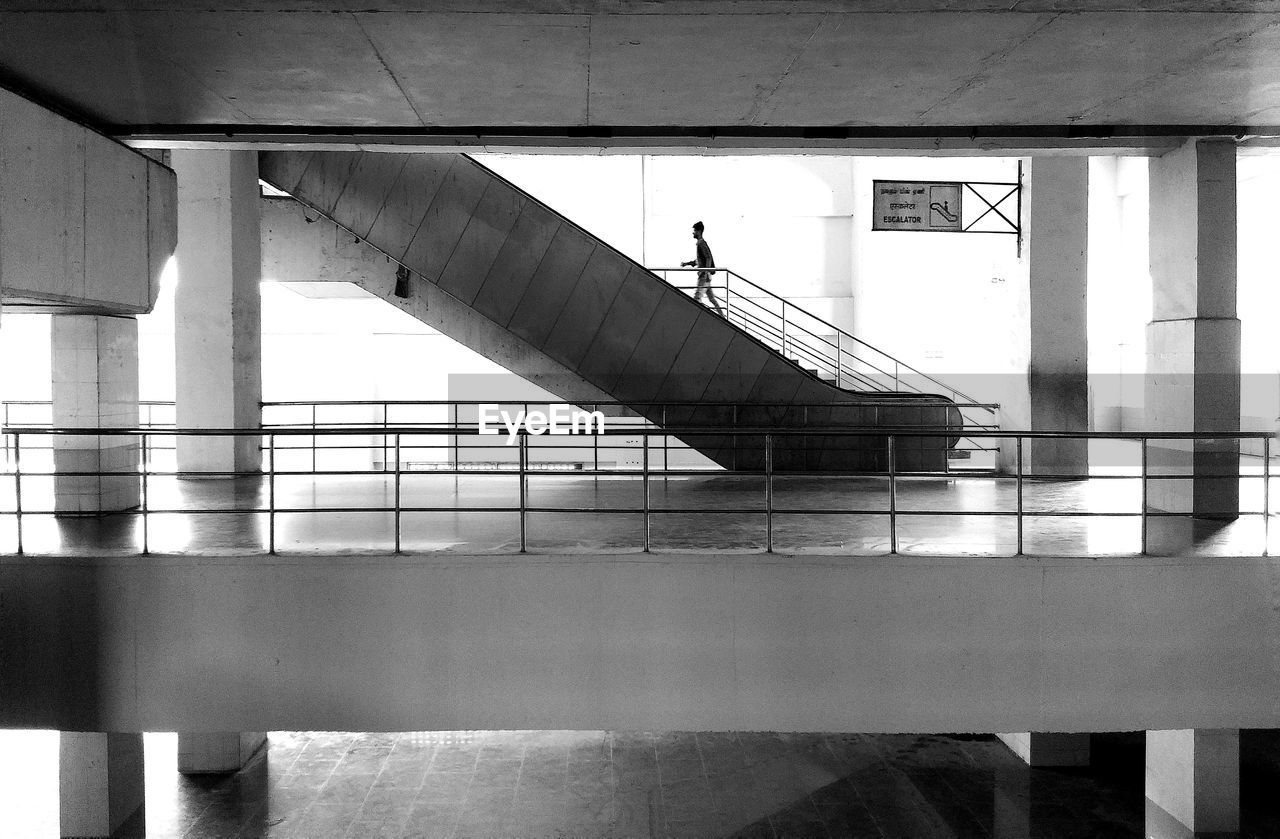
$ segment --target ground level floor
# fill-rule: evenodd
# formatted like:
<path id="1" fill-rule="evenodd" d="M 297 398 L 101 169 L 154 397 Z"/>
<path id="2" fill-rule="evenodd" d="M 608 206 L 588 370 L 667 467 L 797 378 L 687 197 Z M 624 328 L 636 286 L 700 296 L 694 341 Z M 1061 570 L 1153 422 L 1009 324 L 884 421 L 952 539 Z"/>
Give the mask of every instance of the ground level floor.
<path id="1" fill-rule="evenodd" d="M 1145 798 L 1143 733 L 1092 735 L 1091 766 L 1067 769 L 1030 768 L 991 735 L 887 735 L 700 732 L 462 731 L 387 734 L 275 732 L 241 771 L 228 775 L 184 776 L 176 772 L 176 735 L 146 735 L 146 836 L 197 839 L 363 837 L 699 837 L 904 837 L 1164 837 L 1166 822 Z M 58 836 L 58 734 L 51 732 L 0 732 L 0 802 L 4 835 L 34 839 Z M 1280 732 L 1241 731 L 1241 836 L 1280 836 L 1280 806 L 1273 793 L 1280 776 Z"/>

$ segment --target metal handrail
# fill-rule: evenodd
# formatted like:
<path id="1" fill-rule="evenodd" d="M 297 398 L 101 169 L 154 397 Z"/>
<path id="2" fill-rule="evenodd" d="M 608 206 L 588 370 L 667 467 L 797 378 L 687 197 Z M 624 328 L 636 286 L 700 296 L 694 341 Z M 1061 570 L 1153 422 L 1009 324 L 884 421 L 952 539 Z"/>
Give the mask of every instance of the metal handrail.
<path id="1" fill-rule="evenodd" d="M 901 407 L 901 400 L 862 397 L 826 402 L 764 403 L 746 406 L 738 402 L 722 400 L 695 401 L 691 400 L 607 400 L 595 402 L 559 400 L 305 400 L 264 401 L 259 404 L 263 410 L 297 408 L 310 409 L 307 419 L 284 422 L 262 421 L 262 428 L 350 428 L 368 421 L 321 421 L 322 408 L 375 408 L 380 419 L 378 435 L 383 436 L 383 464 L 390 464 L 390 433 L 392 408 L 447 408 L 451 420 L 434 421 L 400 421 L 396 424 L 441 434 L 440 425 L 450 422 L 457 424 L 460 407 L 490 404 L 522 406 L 527 413 L 531 406 L 565 406 L 587 408 L 594 410 L 622 408 L 635 414 L 629 418 L 651 428 L 665 428 L 668 410 L 687 408 L 715 409 L 720 408 L 781 408 L 805 411 L 809 409 Z M 913 406 L 977 409 L 994 413 L 999 406 L 993 403 L 955 403 L 921 398 L 914 402 Z M 139 403 L 147 408 L 146 417 L 140 427 L 159 429 L 173 428 L 175 424 L 155 422 L 155 408 L 174 408 L 174 401 L 150 400 Z M 0 417 L 10 418 L 9 406 L 50 407 L 50 400 L 14 400 L 0 403 Z M 146 454 L 149 460 L 154 451 L 172 450 L 172 443 L 157 445 L 155 440 L 149 439 Z M 52 421 L 2 425 L 32 429 L 52 426 Z M 997 428 L 996 423 L 982 424 L 966 419 L 966 428 L 976 430 Z M 992 450 L 965 436 L 974 451 Z M 314 465 L 317 442 L 313 439 L 310 445 Z M 4 445 L 5 460 L 9 459 L 10 448 L 6 438 Z M 326 446 L 327 449 L 358 448 L 363 446 Z M 664 442 L 663 450 L 664 462 L 671 448 Z M 646 418 L 644 412 L 657 415 L 657 420 Z M 471 447 L 458 444 L 455 437 L 454 449 Z M 820 426 L 805 426 L 817 430 Z"/>
<path id="2" fill-rule="evenodd" d="M 820 379 L 824 372 L 832 376 L 836 387 L 885 392 L 927 393 L 922 388 L 903 378 L 903 371 L 936 386 L 957 402 L 976 403 L 973 398 L 906 363 L 737 273 L 731 268 L 656 267 L 648 269 L 676 288 L 687 292 L 697 287 L 673 285 L 668 277 L 668 273 L 724 273 L 724 284 L 713 283 L 711 288 L 724 290 L 725 317 L 737 326 L 789 360 L 814 364 Z M 815 332 L 793 316 L 788 319 L 788 310 L 833 331 L 835 341 Z M 892 363 L 894 372 L 852 351 L 854 346 L 861 346 Z M 778 322 L 776 326 L 744 311 L 744 301 Z M 959 410 L 965 427 L 986 425 L 968 412 Z M 730 286 L 734 279 L 759 293 L 753 295 L 743 294 Z M 777 312 L 761 303 L 761 299 L 775 301 L 781 309 Z M 892 387 L 875 379 L 876 374 L 886 376 L 892 383 Z M 869 375 L 858 370 L 859 365 L 875 371 Z M 995 409 L 987 409 L 994 422 Z M 967 437 L 961 438 L 972 444 L 974 439 Z M 731 305 L 736 297 L 737 308 Z"/>
<path id="3" fill-rule="evenodd" d="M 529 461 L 529 433 L 521 432 L 517 464 L 485 470 L 485 474 L 516 477 L 521 481 L 519 507 L 489 505 L 472 507 L 404 505 L 401 492 L 403 437 L 423 434 L 420 426 L 368 426 L 342 429 L 286 428 L 265 429 L 203 428 L 2 428 L 0 432 L 14 438 L 14 510 L 0 514 L 16 516 L 17 554 L 25 553 L 23 520 L 34 515 L 51 515 L 53 510 L 33 510 L 23 504 L 23 479 L 35 477 L 121 477 L 136 474 L 141 482 L 141 509 L 132 515 L 142 516 L 142 554 L 150 553 L 149 516 L 183 514 L 267 514 L 269 522 L 267 540 L 269 553 L 277 553 L 276 518 L 278 514 L 392 513 L 396 553 L 403 551 L 403 514 L 430 512 L 517 512 L 520 519 L 520 552 L 528 550 L 526 518 L 535 513 L 637 514 L 643 517 L 643 550 L 650 551 L 649 526 L 653 516 L 676 514 L 764 514 L 767 552 L 774 551 L 774 519 L 785 515 L 886 516 L 886 509 L 779 509 L 774 502 L 775 455 L 779 439 L 815 434 L 813 428 L 756 428 L 695 426 L 686 428 L 597 430 L 591 437 L 641 436 L 644 456 L 639 467 L 575 472 L 571 475 L 625 474 L 644 479 L 642 509 L 615 506 L 579 507 L 538 506 L 530 497 L 530 475 L 555 476 L 555 472 L 539 472 Z M 1261 512 L 1231 511 L 1232 516 L 1262 515 L 1264 538 L 1263 557 L 1269 554 L 1271 432 L 1142 432 L 974 431 L 974 436 L 1015 440 L 1014 476 L 1017 502 L 1015 510 L 973 510 L 903 509 L 897 498 L 899 482 L 934 473 L 902 473 L 897 466 L 898 443 L 904 438 L 949 437 L 955 433 L 949 429 L 915 428 L 897 430 L 836 428 L 819 431 L 824 436 L 872 437 L 883 441 L 887 457 L 885 470 L 855 473 L 857 478 L 887 478 L 889 554 L 899 553 L 898 519 L 916 516 L 1000 516 L 1016 518 L 1018 556 L 1024 553 L 1023 529 L 1026 519 L 1061 517 L 1141 517 L 1143 553 L 1147 552 L 1147 526 L 1150 518 L 1189 517 L 1187 513 L 1151 510 L 1146 503 L 1149 480 L 1189 480 L 1194 474 L 1149 473 L 1148 447 L 1153 440 L 1218 441 L 1263 440 L 1263 503 Z M 136 471 L 34 471 L 22 468 L 22 438 L 35 436 L 127 436 L 141 438 L 142 448 L 154 436 L 264 437 L 269 456 L 259 472 L 164 471 L 151 468 L 142 458 Z M 1083 478 L 1079 475 L 1025 474 L 1024 441 L 1041 439 L 1126 440 L 1140 444 L 1143 505 L 1138 512 L 1027 510 L 1022 501 L 1026 482 Z M 307 435 L 340 436 L 374 435 L 391 433 L 397 455 L 393 506 L 280 506 L 275 489 L 277 475 L 378 475 L 372 470 L 286 470 L 278 465 L 276 439 Z M 759 438 L 763 446 L 763 469 L 745 470 L 745 474 L 763 477 L 763 508 L 739 504 L 731 507 L 655 508 L 649 502 L 649 480 L 658 477 L 724 474 L 718 470 L 687 470 L 657 469 L 651 464 L 649 438 L 683 432 Z M 152 505 L 147 483 L 153 478 L 185 475 L 254 477 L 267 483 L 267 508 L 255 503 L 252 507 L 159 509 Z M 456 434 L 475 434 L 478 425 L 456 424 L 439 429 Z M 1133 480 L 1134 475 L 1092 475 L 1087 480 Z M 473 474 L 473 470 L 454 469 L 439 474 Z"/>
<path id="4" fill-rule="evenodd" d="M 759 436 L 765 434 L 799 436 L 818 433 L 827 436 L 883 437 L 887 436 L 936 437 L 954 437 L 956 432 L 952 429 L 924 426 L 900 426 L 887 430 L 883 428 L 816 427 L 812 426 L 674 425 L 662 428 L 607 429 L 597 432 L 602 436 L 658 436 L 677 433 L 713 434 L 720 436 Z M 146 435 L 189 436 L 305 436 L 311 433 L 310 427 L 242 428 L 224 427 L 151 428 L 139 426 L 67 427 L 41 427 L 13 426 L 0 428 L 0 434 L 50 436 L 141 436 Z M 973 431 L 975 437 L 1018 439 L 1126 440 L 1138 442 L 1144 440 L 1259 440 L 1274 439 L 1277 433 L 1269 431 L 1212 432 L 1208 431 L 1061 431 L 990 429 Z M 424 434 L 424 426 L 415 424 L 371 425 L 326 429 L 322 425 L 319 430 L 336 435 L 377 435 L 383 432 L 419 435 Z M 478 424 L 460 423 L 441 426 L 430 426 L 429 433 L 476 434 Z M 522 404 L 524 400 L 509 400 L 506 404 Z M 528 404 L 548 404 L 531 399 Z M 594 403 L 555 403 L 581 405 Z M 383 404 L 379 401 L 359 404 Z"/>
<path id="5" fill-rule="evenodd" d="M 491 398 L 466 400 L 456 399 L 425 400 L 421 399 L 403 399 L 267 400 L 259 403 L 262 408 L 293 406 L 454 406 L 476 406 L 488 404 L 509 405 L 556 405 L 616 407 L 652 406 L 709 407 L 757 407 L 752 403 L 729 400 L 566 400 Z M 863 398 L 824 402 L 760 403 L 760 407 L 834 407 L 901 406 L 902 402 L 892 399 L 879 400 Z M 999 403 L 958 403 L 950 401 L 922 402 L 912 404 L 998 409 Z M 0 404 L 51 405 L 51 400 L 6 400 Z M 138 404 L 148 404 L 161 407 L 176 405 L 173 401 L 157 400 Z M 28 425 L 22 424 L 13 427 L 27 429 Z M 12 424 L 0 424 L 0 428 L 7 428 Z"/>
<path id="6" fill-rule="evenodd" d="M 746 278 L 732 269 L 721 267 L 712 268 L 654 267 L 649 270 L 666 278 L 666 273 L 723 273 L 728 278 L 739 281 L 758 291 L 763 298 L 775 300 L 784 308 L 781 317 L 783 325 L 787 324 L 786 311 L 788 307 L 832 330 L 840 338 L 839 343 L 843 344 L 846 340 L 866 348 L 894 362 L 899 372 L 892 377 L 899 384 L 906 385 L 916 392 L 923 392 L 902 379 L 901 372 L 903 370 L 928 382 L 964 401 L 973 403 L 979 401 L 902 361 L 807 310 Z M 723 287 L 727 296 L 731 291 L 727 280 Z M 796 328 L 804 329 L 816 338 L 821 338 L 797 323 Z M 755 300 L 739 292 L 738 297 L 745 300 Z M 854 354 L 841 348 L 842 352 L 860 361 Z M 786 333 L 785 325 L 781 331 Z"/>

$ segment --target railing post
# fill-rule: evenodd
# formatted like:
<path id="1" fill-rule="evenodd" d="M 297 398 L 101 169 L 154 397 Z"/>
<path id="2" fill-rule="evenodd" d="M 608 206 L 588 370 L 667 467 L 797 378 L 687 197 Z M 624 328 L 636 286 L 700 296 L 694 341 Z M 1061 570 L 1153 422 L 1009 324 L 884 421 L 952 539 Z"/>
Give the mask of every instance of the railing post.
<path id="1" fill-rule="evenodd" d="M 738 461 L 739 439 L 738 435 L 734 434 L 732 438 L 733 442 L 733 450 L 732 463 L 735 471 L 738 467 Z M 738 406 L 736 402 L 731 407 L 732 429 L 736 431 L 738 427 Z"/>
<path id="2" fill-rule="evenodd" d="M 141 508 L 143 541 L 142 552 L 144 556 L 149 554 L 148 492 L 148 467 L 146 457 L 149 435 L 143 433 L 142 440 L 143 454 L 141 468 Z"/>
<path id="3" fill-rule="evenodd" d="M 15 492 L 15 511 L 16 517 L 17 555 L 24 555 L 23 526 L 22 489 L 21 474 L 21 456 L 20 433 L 15 431 L 13 437 Z"/>
<path id="4" fill-rule="evenodd" d="M 842 351 L 841 340 L 843 332 L 838 330 L 836 334 L 836 383 L 837 387 L 843 387 L 843 372 Z"/>
<path id="5" fill-rule="evenodd" d="M 381 404 L 382 410 L 382 422 L 383 432 L 382 437 L 383 471 L 387 472 L 387 463 L 388 451 L 387 440 L 388 418 L 389 406 L 387 402 Z M 397 449 L 397 464 L 398 462 L 398 447 Z M 396 435 L 398 441 L 399 435 Z"/>
<path id="6" fill-rule="evenodd" d="M 649 482 L 649 435 L 642 432 L 642 476 L 643 484 L 642 488 L 643 518 L 643 552 L 650 553 L 650 505 Z"/>
<path id="7" fill-rule="evenodd" d="M 787 301 L 783 298 L 781 310 L 781 353 L 785 359 L 787 356 Z"/>
<path id="8" fill-rule="evenodd" d="M 664 433 L 663 438 L 663 445 L 664 451 L 663 455 L 664 487 L 664 492 L 669 478 L 669 444 L 670 436 Z M 667 428 L 667 404 L 662 404 L 660 413 L 661 421 L 659 426 L 664 432 Z"/>
<path id="9" fill-rule="evenodd" d="M 394 481 L 394 550 L 396 554 L 401 553 L 401 536 L 402 532 L 401 509 L 401 464 L 400 460 L 401 444 L 401 436 L 398 432 L 394 437 L 395 468 Z"/>
<path id="10" fill-rule="evenodd" d="M 1270 457 L 1270 437 L 1263 437 L 1263 445 L 1264 460 L 1263 469 L 1263 508 L 1264 542 L 1262 555 L 1265 557 L 1269 555 L 1269 499 L 1270 471 L 1269 467 Z"/>
<path id="11" fill-rule="evenodd" d="M 520 437 L 519 454 L 519 499 L 520 509 L 519 516 L 520 538 L 520 553 L 526 553 L 526 520 L 527 498 L 527 482 L 528 434 L 522 433 Z"/>
<path id="12" fill-rule="evenodd" d="M 773 453 L 772 435 L 765 434 L 765 471 L 766 535 L 766 545 L 767 553 L 773 553 Z"/>
<path id="13" fill-rule="evenodd" d="M 275 529 L 276 507 L 275 499 L 276 455 L 275 438 L 274 434 L 268 434 L 269 465 L 268 479 L 269 521 L 269 554 L 274 555 L 276 551 Z"/>
<path id="14" fill-rule="evenodd" d="M 1016 478 L 1016 508 L 1017 556 L 1022 556 L 1024 544 L 1023 521 L 1023 438 L 1019 436 L 1016 440 L 1015 474 Z"/>
<path id="15" fill-rule="evenodd" d="M 1148 551 L 1148 477 L 1149 473 L 1148 458 L 1148 440 L 1144 436 L 1140 441 L 1141 463 L 1140 469 L 1141 491 L 1141 534 L 1140 551 L 1142 555 L 1146 555 Z"/>
<path id="16" fill-rule="evenodd" d="M 317 425 L 317 406 L 312 403 L 311 410 L 311 426 L 313 433 L 311 436 L 311 471 L 314 475 L 317 467 L 317 446 L 318 440 L 316 435 Z"/>
<path id="17" fill-rule="evenodd" d="M 459 422 L 459 406 L 457 402 L 452 403 L 452 422 L 454 434 L 453 435 L 453 468 L 456 472 L 460 468 L 459 447 L 459 436 L 458 432 Z M 455 482 L 458 476 L 455 473 Z"/>
<path id="18" fill-rule="evenodd" d="M 895 437 L 891 435 L 887 438 L 888 448 L 888 466 L 890 521 L 890 536 L 891 554 L 898 554 L 898 544 L 896 526 L 897 511 L 896 504 L 896 452 Z"/>

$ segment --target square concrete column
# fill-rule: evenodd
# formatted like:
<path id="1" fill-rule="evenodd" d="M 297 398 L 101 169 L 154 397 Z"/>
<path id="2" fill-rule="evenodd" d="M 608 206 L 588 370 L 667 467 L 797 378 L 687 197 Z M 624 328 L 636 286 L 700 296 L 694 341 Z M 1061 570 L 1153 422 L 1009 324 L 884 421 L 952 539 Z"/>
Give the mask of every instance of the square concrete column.
<path id="1" fill-rule="evenodd" d="M 1152 431 L 1240 431 L 1240 322 L 1236 316 L 1236 147 L 1230 140 L 1192 140 L 1150 163 L 1150 260 L 1154 299 L 1153 318 L 1147 329 L 1146 425 Z M 1159 441 L 1148 446 L 1150 474 L 1193 474 L 1188 480 L 1157 480 L 1149 482 L 1148 503 L 1153 509 L 1226 519 L 1235 518 L 1239 508 L 1239 444 L 1234 441 Z"/>
<path id="2" fill-rule="evenodd" d="M 184 774 L 229 773 L 242 769 L 256 751 L 266 744 L 267 736 L 266 732 L 201 732 L 197 733 L 178 733 L 178 771 Z"/>
<path id="3" fill-rule="evenodd" d="M 53 422 L 55 426 L 96 428 L 135 427 L 139 424 L 138 393 L 138 335 L 136 319 L 132 316 L 56 315 L 51 319 Z M 59 475 L 55 476 L 55 510 L 60 513 L 87 513 L 117 511 L 136 507 L 140 504 L 139 437 L 86 435 L 53 437 L 55 472 L 121 473 L 102 477 Z"/>
<path id="4" fill-rule="evenodd" d="M 1185 835 L 1178 827 L 1197 833 L 1233 833 L 1239 831 L 1239 731 L 1234 729 L 1151 731 L 1146 732 L 1146 762 L 1147 834 L 1162 839 Z"/>
<path id="5" fill-rule="evenodd" d="M 177 175 L 179 245 L 177 249 L 178 279 L 175 302 L 177 425 L 184 428 L 259 428 L 261 423 L 261 267 L 259 210 L 260 194 L 255 151 L 173 151 L 171 164 Z M 261 467 L 260 439 L 252 437 L 178 437 L 178 468 L 183 471 L 255 471 Z"/>
<path id="6" fill-rule="evenodd" d="M 995 735 L 1030 767 L 1065 767 L 1088 766 L 1090 761 L 1090 735 L 1086 733 L 1003 733 Z"/>
<path id="7" fill-rule="evenodd" d="M 129 835 L 142 835 L 145 817 L 144 800 L 144 759 L 142 734 L 62 732 L 60 736 L 59 761 L 59 783 L 60 837 L 109 837 L 119 835 L 125 827 Z"/>
<path id="8" fill-rule="evenodd" d="M 1075 157 L 1038 158 L 1031 160 L 1027 240 L 1030 280 L 1030 362 L 1029 375 L 1031 431 L 1088 431 L 1087 309 L 1088 157 Z M 1024 472 L 1040 474 L 1088 475 L 1087 440 L 1045 440 L 1028 440 L 1024 446 Z"/>

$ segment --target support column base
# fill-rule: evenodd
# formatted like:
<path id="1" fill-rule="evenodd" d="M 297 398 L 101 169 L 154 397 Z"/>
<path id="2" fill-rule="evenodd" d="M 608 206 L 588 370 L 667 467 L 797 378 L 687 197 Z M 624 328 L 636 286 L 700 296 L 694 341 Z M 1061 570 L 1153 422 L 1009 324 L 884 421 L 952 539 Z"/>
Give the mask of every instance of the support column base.
<path id="1" fill-rule="evenodd" d="M 1235 729 L 1147 731 L 1146 760 L 1147 834 L 1166 839 L 1182 836 L 1233 835 L 1239 832 L 1239 731 Z"/>
<path id="2" fill-rule="evenodd" d="M 253 755 L 267 743 L 266 732 L 200 732 L 196 733 L 180 733 L 178 739 L 178 771 L 183 774 L 211 774 L 236 772 L 245 766 Z"/>
<path id="3" fill-rule="evenodd" d="M 1148 362 L 1145 397 L 1147 427 L 1152 431 L 1238 433 L 1240 429 L 1240 324 L 1239 319 L 1195 317 L 1151 322 L 1147 328 Z M 1234 520 L 1239 514 L 1239 440 L 1229 437 L 1217 439 L 1165 439 L 1148 442 L 1148 504 L 1150 509 L 1224 521 Z"/>
<path id="4" fill-rule="evenodd" d="M 141 734 L 63 732 L 60 737 L 59 758 L 59 783 L 60 837 L 74 837 L 112 838 L 145 836 L 144 777 L 143 743 Z"/>

